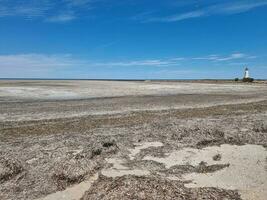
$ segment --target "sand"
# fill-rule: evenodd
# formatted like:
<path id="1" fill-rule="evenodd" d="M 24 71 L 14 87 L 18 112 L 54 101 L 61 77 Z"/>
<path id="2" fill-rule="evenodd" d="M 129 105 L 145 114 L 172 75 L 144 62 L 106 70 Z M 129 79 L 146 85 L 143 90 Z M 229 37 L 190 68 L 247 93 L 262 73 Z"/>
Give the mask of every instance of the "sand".
<path id="1" fill-rule="evenodd" d="M 175 199 L 263 199 L 266 195 L 264 190 L 266 186 L 267 108 L 267 86 L 262 83 L 248 84 L 229 82 L 195 82 L 87 81 L 0 81 L 0 199 L 67 199 L 71 198 L 96 199 L 165 199 L 169 196 Z"/>
<path id="2" fill-rule="evenodd" d="M 202 149 L 185 148 L 179 151 L 172 152 L 166 158 L 159 158 L 147 156 L 143 160 L 152 160 L 164 164 L 168 168 L 177 165 L 187 165 L 198 166 L 201 162 L 205 162 L 208 165 L 216 165 L 229 164 L 229 166 L 212 173 L 191 173 L 184 175 L 181 180 L 192 181 L 184 186 L 187 187 L 214 187 L 233 190 L 238 190 L 241 194 L 241 198 L 248 200 L 254 199 L 263 200 L 266 198 L 267 194 L 266 190 L 267 186 L 267 174 L 266 170 L 267 166 L 266 160 L 267 156 L 267 152 L 264 147 L 256 145 L 241 145 L 243 146 L 229 145 L 225 144 L 220 146 L 207 147 Z M 213 157 L 219 154 L 222 159 L 218 161 L 214 160 Z"/>

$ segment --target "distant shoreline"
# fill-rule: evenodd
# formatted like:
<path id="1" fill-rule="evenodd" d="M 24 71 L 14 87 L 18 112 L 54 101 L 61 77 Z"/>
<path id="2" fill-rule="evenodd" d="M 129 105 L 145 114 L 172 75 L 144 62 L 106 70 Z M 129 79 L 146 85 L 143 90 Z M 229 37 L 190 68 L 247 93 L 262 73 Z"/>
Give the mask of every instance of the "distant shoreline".
<path id="1" fill-rule="evenodd" d="M 75 79 L 53 78 L 0 78 L 0 80 L 71 80 L 76 81 L 74 80 L 81 81 L 168 81 L 166 82 L 171 81 L 169 82 L 176 81 L 174 82 L 179 81 L 213 81 L 211 82 L 218 81 L 234 81 L 234 79 Z M 255 81 L 267 81 L 267 79 L 255 79 Z"/>
<path id="2" fill-rule="evenodd" d="M 242 79 L 239 79 L 239 81 L 235 81 L 234 79 L 58 79 L 38 78 L 0 78 L 0 82 L 5 81 L 111 81 L 130 82 L 176 82 L 195 83 L 200 83 L 223 84 L 232 83 L 239 84 L 245 84 L 242 81 Z M 253 83 L 245 83 L 246 84 L 267 84 L 267 79 L 255 79 Z"/>

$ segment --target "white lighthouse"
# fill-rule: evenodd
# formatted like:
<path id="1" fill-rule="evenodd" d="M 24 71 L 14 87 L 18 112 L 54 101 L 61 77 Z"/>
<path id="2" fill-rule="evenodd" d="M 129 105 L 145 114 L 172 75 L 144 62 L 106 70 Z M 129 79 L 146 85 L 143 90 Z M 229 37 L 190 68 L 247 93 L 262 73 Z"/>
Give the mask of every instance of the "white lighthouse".
<path id="1" fill-rule="evenodd" d="M 244 78 L 246 79 L 250 78 L 249 75 L 249 71 L 247 67 L 246 66 L 245 71 Z"/>

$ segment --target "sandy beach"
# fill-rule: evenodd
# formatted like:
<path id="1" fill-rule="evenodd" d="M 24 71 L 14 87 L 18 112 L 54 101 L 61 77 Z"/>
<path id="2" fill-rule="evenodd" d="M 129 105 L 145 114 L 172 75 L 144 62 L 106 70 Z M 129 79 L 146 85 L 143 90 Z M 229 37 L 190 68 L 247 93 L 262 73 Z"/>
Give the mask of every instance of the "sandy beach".
<path id="1" fill-rule="evenodd" d="M 122 81 L 20 80 L 1 80 L 0 85 L 0 199 L 43 199 L 47 200 L 62 199 L 202 199 L 227 199 L 264 200 L 266 196 L 267 180 L 267 87 L 266 83 L 205 82 L 181 81 Z"/>

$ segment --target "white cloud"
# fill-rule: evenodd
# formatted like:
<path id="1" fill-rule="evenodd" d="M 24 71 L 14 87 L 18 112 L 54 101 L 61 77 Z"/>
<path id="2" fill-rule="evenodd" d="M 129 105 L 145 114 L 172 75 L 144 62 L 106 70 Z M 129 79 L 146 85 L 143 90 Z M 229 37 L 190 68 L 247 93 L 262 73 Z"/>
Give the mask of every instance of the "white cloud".
<path id="1" fill-rule="evenodd" d="M 74 20 L 74 19 L 77 17 L 72 14 L 67 13 L 65 14 L 61 14 L 47 18 L 46 21 L 49 22 L 66 22 Z"/>
<path id="2" fill-rule="evenodd" d="M 137 60 L 133 60 L 114 62 L 94 63 L 93 65 L 96 66 L 103 66 L 118 67 L 122 67 L 147 66 L 163 67 L 170 66 L 176 66 L 180 65 L 180 62 L 184 60 L 185 60 L 185 58 L 179 57 L 175 58 L 163 59 L 151 59 Z"/>
<path id="3" fill-rule="evenodd" d="M 194 70 L 160 70 L 153 72 L 153 74 L 166 75 L 182 75 L 195 73 L 197 72 L 198 74 L 198 71 Z"/>
<path id="4" fill-rule="evenodd" d="M 227 56 L 211 55 L 200 57 L 187 58 L 183 57 L 177 57 L 165 59 L 155 59 L 133 60 L 122 61 L 100 62 L 94 62 L 87 59 L 78 59 L 74 58 L 71 54 L 56 54 L 52 55 L 42 54 L 26 54 L 4 55 L 0 55 L 0 69 L 8 68 L 11 69 L 16 69 L 23 68 L 21 69 L 46 68 L 50 68 L 52 69 L 60 67 L 61 68 L 80 66 L 104 66 L 102 67 L 108 66 L 112 67 L 116 66 L 121 67 L 126 66 L 124 67 L 131 66 L 172 66 L 179 65 L 185 62 L 189 62 L 193 60 L 219 61 L 242 60 L 251 59 L 256 58 L 256 56 L 252 56 L 242 53 L 234 53 Z"/>
<path id="5" fill-rule="evenodd" d="M 200 17 L 206 14 L 205 13 L 205 12 L 198 10 L 196 11 L 195 11 L 179 14 L 165 17 L 157 18 L 150 18 L 146 20 L 143 21 L 146 22 L 154 22 L 152 21 L 159 22 L 172 22 L 179 21 L 191 18 L 195 18 Z"/>
<path id="6" fill-rule="evenodd" d="M 13 55 L 0 55 L 0 77 L 29 77 L 27 78 L 36 77 L 54 77 L 63 76 L 63 74 L 68 74 L 78 69 L 82 72 L 88 72 L 88 69 L 92 71 L 95 67 L 99 68 L 101 67 L 105 68 L 114 67 L 129 67 L 148 66 L 155 67 L 164 66 L 179 65 L 177 61 L 174 61 L 170 59 L 155 59 L 139 60 L 135 60 L 108 62 L 101 63 L 99 62 L 94 62 L 87 59 L 78 59 L 69 54 L 48 55 L 46 54 L 17 54 Z"/>
<path id="7" fill-rule="evenodd" d="M 65 0 L 66 3 L 71 6 L 84 6 L 90 4 L 88 3 L 92 3 L 92 0 Z"/>
<path id="8" fill-rule="evenodd" d="M 228 63 L 228 65 L 239 66 L 247 66 L 250 64 L 246 62 L 230 62 L 232 63 Z"/>
<path id="9" fill-rule="evenodd" d="M 16 55 L 0 55 L 0 77 L 52 77 L 59 72 L 64 73 L 64 71 L 71 68 L 75 65 L 81 63 L 77 60 L 73 59 L 71 55 L 56 55 L 34 54 L 18 54 Z"/>
<path id="10" fill-rule="evenodd" d="M 13 1 L 9 1 L 5 0 L 1 2 L 0 9 L 0 17 L 14 16 L 18 16 L 28 18 L 42 17 L 45 16 L 50 9 L 53 8 L 54 4 L 53 1 L 49 0 L 42 0 L 36 1 L 38 0 L 26 1 L 24 0 L 20 1 L 15 0 Z"/>
<path id="11" fill-rule="evenodd" d="M 210 55 L 202 57 L 195 57 L 191 59 L 196 60 L 200 60 L 217 61 L 224 61 L 245 59 L 253 59 L 257 57 L 255 56 L 253 56 L 247 55 L 243 53 L 233 53 L 233 54 L 226 56 L 214 55 Z"/>
<path id="12" fill-rule="evenodd" d="M 261 0 L 247 1 L 245 0 L 238 3 L 230 3 L 223 5 L 217 7 L 219 13 L 228 14 L 234 14 L 239 13 L 246 12 L 250 10 L 258 7 L 265 6 L 267 5 L 267 1 L 265 0 Z"/>
<path id="13" fill-rule="evenodd" d="M 209 56 L 197 57 L 191 58 L 194 60 L 206 60 L 213 61 L 218 59 L 220 57 L 217 55 L 207 55 Z"/>
<path id="14" fill-rule="evenodd" d="M 231 54 L 231 55 L 227 57 L 217 58 L 216 61 L 225 61 L 237 59 L 245 58 L 247 56 L 245 54 L 241 53 L 233 53 L 235 54 Z"/>
<path id="15" fill-rule="evenodd" d="M 179 61 L 186 60 L 186 58 L 182 57 L 175 57 L 177 58 L 172 58 L 169 60 L 174 61 Z"/>
<path id="16" fill-rule="evenodd" d="M 52 69 L 66 67 L 72 66 L 75 62 L 71 56 L 66 54 L 64 55 L 55 55 L 35 54 L 18 54 L 16 55 L 0 55 L 0 69 L 3 69 L 8 68 L 9 70 L 26 69 L 24 70 L 31 69 L 41 68 Z"/>
<path id="17" fill-rule="evenodd" d="M 180 70 L 174 67 L 182 66 L 184 68 L 184 66 L 191 66 L 194 60 L 202 60 L 207 62 L 220 62 L 231 61 L 244 65 L 242 64 L 248 60 L 246 59 L 252 59 L 256 56 L 252 56 L 242 53 L 234 53 L 227 56 L 214 55 L 210 55 L 202 57 L 177 57 L 161 59 L 149 59 L 137 60 L 115 61 L 99 62 L 93 61 L 86 59 L 78 59 L 70 54 L 56 54 L 52 55 L 42 54 L 27 54 L 5 55 L 0 55 L 0 77 L 58 77 L 59 74 L 63 76 L 62 74 L 72 74 L 73 71 L 78 70 L 82 72 L 94 71 L 93 68 L 101 68 L 105 69 L 112 67 L 120 69 L 120 67 L 127 67 L 131 68 L 140 67 L 160 67 L 154 70 L 156 71 L 163 70 L 165 69 L 169 72 L 169 70 L 175 71 L 179 74 L 188 73 L 191 71 L 190 70 Z M 212 67 L 217 63 L 210 63 Z"/>
<path id="18" fill-rule="evenodd" d="M 70 21 L 76 18 L 73 16 L 79 16 L 79 12 L 93 8 L 96 3 L 104 1 L 105 0 L 62 0 L 58 1 L 52 0 L 0 0 L 0 17 L 14 16 L 18 16 L 23 17 L 27 19 L 40 18 L 46 21 L 57 22 Z M 234 1 L 229 0 L 225 1 L 216 0 L 210 1 L 196 1 L 188 0 L 186 1 L 178 1 L 172 4 L 177 4 L 179 9 L 184 6 L 187 8 L 185 12 L 180 12 L 170 15 L 165 16 L 161 15 L 157 16 L 153 16 L 156 12 L 155 10 L 147 12 L 148 11 L 144 11 L 140 14 L 131 18 L 138 21 L 147 22 L 174 22 L 189 19 L 202 17 L 214 15 L 229 15 L 239 13 L 246 12 L 258 7 L 267 6 L 267 0 L 238 0 Z M 74 13 L 70 16 L 62 13 L 67 13 L 70 12 Z M 115 6 L 117 2 L 113 1 L 111 5 Z M 171 10 L 174 10 L 175 6 L 173 6 Z M 129 7 L 132 4 L 128 4 Z M 150 8 L 144 8 L 147 9 L 152 9 Z"/>
<path id="19" fill-rule="evenodd" d="M 162 60 L 155 59 L 153 60 L 137 60 L 133 61 L 115 62 L 99 63 L 95 63 L 94 65 L 101 66 L 120 67 L 137 66 L 164 66 L 179 65 L 179 63 L 175 62 L 176 61 L 170 59 Z"/>
<path id="20" fill-rule="evenodd" d="M 179 65 L 178 61 L 182 58 L 166 59 L 157 59 L 135 60 L 122 61 L 112 62 L 93 62 L 89 60 L 85 59 L 75 59 L 72 55 L 66 54 L 57 55 L 35 54 L 18 54 L 16 55 L 0 55 L 0 69 L 7 68 L 11 70 L 22 69 L 38 69 L 42 68 L 49 69 L 63 68 L 78 67 L 92 67 L 96 66 L 111 67 L 116 67 L 147 66 L 162 66 Z"/>
<path id="21" fill-rule="evenodd" d="M 220 3 L 220 1 L 216 1 L 212 4 L 207 6 L 204 5 L 201 9 L 192 9 L 187 12 L 182 12 L 172 15 L 156 17 L 150 16 L 146 16 L 135 18 L 138 20 L 144 22 L 175 22 L 193 18 L 197 18 L 202 17 L 214 15 L 230 15 L 249 11 L 253 9 L 258 7 L 267 6 L 267 0 L 256 0 L 252 1 L 244 0 L 242 1 L 231 1 L 227 3 Z M 196 6 L 190 5 L 191 8 L 194 8 Z"/>
<path id="22" fill-rule="evenodd" d="M 75 14 L 82 10 L 86 10 L 90 8 L 90 4 L 94 1 L 90 0 L 63 0 L 59 2 L 52 0 L 15 0 L 11 1 L 7 0 L 2 0 L 0 3 L 0 17 L 9 17 L 16 16 L 23 17 L 26 19 L 32 19 L 37 18 L 42 19 L 49 22 L 63 22 L 70 21 L 76 18 Z"/>

